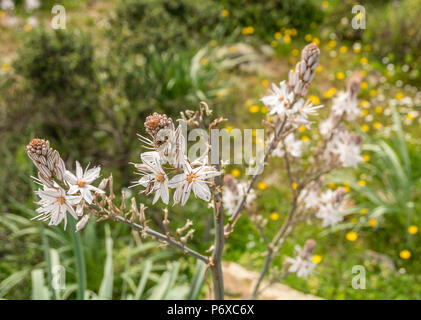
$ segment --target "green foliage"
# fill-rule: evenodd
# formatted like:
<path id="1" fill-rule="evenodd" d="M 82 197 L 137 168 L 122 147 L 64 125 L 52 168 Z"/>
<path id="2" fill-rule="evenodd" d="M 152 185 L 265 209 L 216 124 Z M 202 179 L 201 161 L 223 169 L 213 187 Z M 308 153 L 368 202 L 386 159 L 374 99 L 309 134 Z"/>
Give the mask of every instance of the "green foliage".
<path id="1" fill-rule="evenodd" d="M 51 96 L 55 98 L 55 102 L 58 102 L 63 95 L 70 95 L 83 104 L 84 101 L 80 99 L 92 90 L 92 85 L 95 81 L 94 62 L 94 49 L 92 45 L 91 40 L 87 35 L 80 32 L 56 30 L 50 31 L 43 29 L 36 29 L 33 33 L 25 42 L 20 53 L 21 59 L 16 60 L 15 65 L 16 71 L 28 81 L 28 86 L 31 87 L 38 97 Z"/>
<path id="2" fill-rule="evenodd" d="M 212 28 L 218 21 L 218 17 L 219 13 L 211 2 L 206 0 L 199 2 L 192 0 L 173 1 L 167 0 L 130 0 L 128 1 L 119 1 L 116 11 L 110 20 L 109 35 L 113 38 L 118 49 L 125 54 L 130 53 L 141 53 L 145 55 L 166 52 L 174 52 L 178 48 L 195 45 L 196 49 L 207 39 Z M 136 37 L 132 36 L 136 33 Z"/>
<path id="3" fill-rule="evenodd" d="M 244 27 L 253 26 L 255 30 L 255 34 L 260 38 L 267 41 L 273 39 L 273 34 L 283 28 L 295 28 L 299 30 L 309 30 L 311 26 L 321 22 L 323 18 L 323 14 L 316 2 L 305 0 L 284 0 L 266 1 L 252 0 L 254 1 L 244 0 L 239 1 L 233 0 L 224 0 L 220 2 L 222 8 L 228 10 L 229 14 L 222 22 L 225 26 L 227 33 L 231 33 L 239 26 Z"/>
<path id="4" fill-rule="evenodd" d="M 421 3 L 416 0 L 406 0 L 398 2 L 390 2 L 385 6 L 371 13 L 367 21 L 367 29 L 364 35 L 364 41 L 373 45 L 374 52 L 380 57 L 389 56 L 393 61 L 412 64 L 416 61 L 420 62 L 419 57 L 419 50 L 421 42 L 421 35 L 419 31 L 421 27 L 421 23 L 419 19 L 419 14 L 421 10 Z"/>

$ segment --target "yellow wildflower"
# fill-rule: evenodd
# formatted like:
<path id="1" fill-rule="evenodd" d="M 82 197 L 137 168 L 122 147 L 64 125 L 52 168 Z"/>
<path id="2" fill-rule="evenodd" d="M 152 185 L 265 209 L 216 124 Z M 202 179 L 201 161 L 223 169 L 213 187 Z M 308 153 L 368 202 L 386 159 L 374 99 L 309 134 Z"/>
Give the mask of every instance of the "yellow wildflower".
<path id="1" fill-rule="evenodd" d="M 346 238 L 347 240 L 352 242 L 356 241 L 358 237 L 357 233 L 356 233 L 352 231 L 351 231 L 346 234 Z"/>
<path id="2" fill-rule="evenodd" d="M 345 74 L 343 72 L 339 72 L 336 74 L 336 78 L 339 80 L 341 80 L 345 78 Z"/>
<path id="3" fill-rule="evenodd" d="M 260 107 L 256 105 L 253 105 L 249 107 L 250 114 L 251 113 L 255 113 L 259 112 L 260 108 Z"/>
<path id="4" fill-rule="evenodd" d="M 239 177 L 241 173 L 241 171 L 239 169 L 235 168 L 231 171 L 231 175 L 234 177 Z"/>
<path id="5" fill-rule="evenodd" d="M 362 208 L 359 212 L 359 213 L 365 215 L 363 214 L 367 214 L 368 210 L 367 208 Z"/>
<path id="6" fill-rule="evenodd" d="M 363 124 L 361 127 L 361 130 L 364 132 L 368 132 L 370 128 L 369 127 L 367 124 Z"/>
<path id="7" fill-rule="evenodd" d="M 316 255 L 313 255 L 312 261 L 314 264 L 318 264 L 322 261 L 322 257 L 320 255 L 314 254 Z"/>
<path id="8" fill-rule="evenodd" d="M 348 50 L 349 49 L 345 46 L 341 46 L 339 50 L 340 53 L 346 53 Z"/>
<path id="9" fill-rule="evenodd" d="M 408 232 L 412 235 L 416 234 L 418 231 L 418 227 L 414 225 L 412 225 L 408 227 Z"/>
<path id="10" fill-rule="evenodd" d="M 411 253 L 410 251 L 405 249 L 405 250 L 400 251 L 400 255 L 399 253 L 400 258 L 405 259 L 409 259 L 411 257 Z"/>
<path id="11" fill-rule="evenodd" d="M 404 94 L 402 92 L 398 92 L 396 95 L 396 99 L 400 100 L 404 98 Z"/>
<path id="12" fill-rule="evenodd" d="M 377 224 L 377 220 L 372 218 L 372 219 L 369 220 L 368 223 L 370 227 L 375 227 Z"/>
<path id="13" fill-rule="evenodd" d="M 260 182 L 258 185 L 258 189 L 260 190 L 264 190 L 268 187 L 267 186 L 264 182 Z"/>

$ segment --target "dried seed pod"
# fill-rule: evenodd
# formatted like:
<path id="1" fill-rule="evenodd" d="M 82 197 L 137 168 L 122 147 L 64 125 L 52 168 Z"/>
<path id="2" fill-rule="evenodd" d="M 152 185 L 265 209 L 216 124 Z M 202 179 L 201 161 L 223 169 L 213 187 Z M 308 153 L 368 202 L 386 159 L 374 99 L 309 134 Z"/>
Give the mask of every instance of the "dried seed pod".
<path id="1" fill-rule="evenodd" d="M 147 117 L 145 122 L 144 125 L 146 129 L 146 132 L 150 134 L 154 138 L 160 130 L 169 128 L 172 124 L 173 123 L 171 118 L 164 114 L 160 114 L 156 112 L 151 115 Z"/>
<path id="2" fill-rule="evenodd" d="M 39 171 L 38 174 L 40 180 L 46 185 L 52 188 L 54 184 L 53 177 L 57 178 L 59 181 L 63 181 L 64 177 L 64 174 L 66 170 L 64 162 L 60 156 L 57 150 L 51 149 L 49 140 L 39 139 L 32 139 L 30 143 L 27 146 L 27 154 Z"/>

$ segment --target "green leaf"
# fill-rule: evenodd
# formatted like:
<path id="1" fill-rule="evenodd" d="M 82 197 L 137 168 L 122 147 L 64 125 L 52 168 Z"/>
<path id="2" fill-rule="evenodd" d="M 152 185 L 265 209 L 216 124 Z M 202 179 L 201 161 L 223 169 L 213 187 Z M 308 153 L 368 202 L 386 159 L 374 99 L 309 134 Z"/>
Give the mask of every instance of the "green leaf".
<path id="1" fill-rule="evenodd" d="M 104 267 L 104 274 L 103 279 L 100 286 L 99 295 L 100 299 L 112 299 L 113 285 L 113 255 L 112 257 L 113 249 L 113 239 L 112 241 L 109 225 L 105 225 L 106 243 L 106 259 Z"/>
<path id="2" fill-rule="evenodd" d="M 32 299 L 35 300 L 48 300 L 48 289 L 45 287 L 44 282 L 44 274 L 42 269 L 36 269 L 31 272 L 32 286 Z"/>
<path id="3" fill-rule="evenodd" d="M 205 263 L 199 260 L 197 260 L 196 264 L 195 273 L 192 280 L 190 287 L 190 290 L 187 299 L 190 300 L 194 300 L 198 299 L 199 294 L 202 287 L 205 279 L 205 275 L 206 265 Z"/>
<path id="4" fill-rule="evenodd" d="M 147 261 L 143 270 L 141 278 L 139 282 L 139 284 L 135 293 L 134 299 L 137 300 L 141 299 L 141 297 L 144 291 L 147 281 L 149 277 L 150 272 L 152 268 L 153 264 L 151 260 L 147 260 Z"/>

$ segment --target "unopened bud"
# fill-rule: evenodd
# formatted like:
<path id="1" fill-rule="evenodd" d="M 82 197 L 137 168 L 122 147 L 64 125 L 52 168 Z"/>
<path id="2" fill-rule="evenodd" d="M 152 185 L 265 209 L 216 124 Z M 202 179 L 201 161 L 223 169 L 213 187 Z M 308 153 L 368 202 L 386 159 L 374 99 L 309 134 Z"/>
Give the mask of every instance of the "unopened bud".
<path id="1" fill-rule="evenodd" d="M 144 125 L 146 129 L 146 132 L 150 134 L 151 136 L 155 137 L 158 132 L 163 129 L 169 128 L 172 124 L 173 123 L 171 118 L 164 114 L 155 113 L 147 117 L 145 122 Z"/>
<path id="2" fill-rule="evenodd" d="M 311 239 L 308 239 L 305 244 L 304 246 L 303 253 L 303 258 L 310 258 L 313 254 L 314 253 L 316 244 L 315 240 Z"/>
<path id="3" fill-rule="evenodd" d="M 87 223 L 90 219 L 90 215 L 84 215 L 79 221 L 76 225 L 76 232 L 80 231 L 81 230 L 85 227 Z"/>

